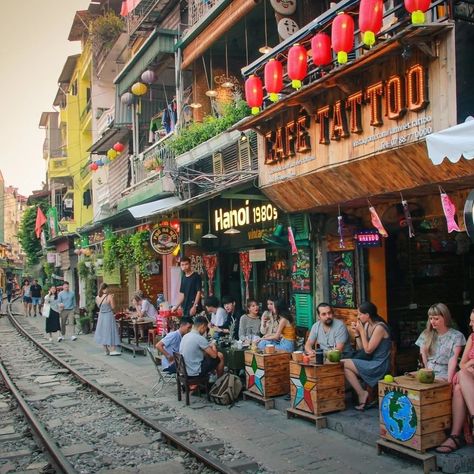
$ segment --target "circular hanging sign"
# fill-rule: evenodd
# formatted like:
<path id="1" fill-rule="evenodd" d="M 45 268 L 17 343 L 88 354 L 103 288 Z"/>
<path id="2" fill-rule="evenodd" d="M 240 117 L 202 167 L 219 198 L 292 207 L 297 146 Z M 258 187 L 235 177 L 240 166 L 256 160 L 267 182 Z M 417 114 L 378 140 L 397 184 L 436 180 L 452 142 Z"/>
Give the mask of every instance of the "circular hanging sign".
<path id="1" fill-rule="evenodd" d="M 171 254 L 175 250 L 179 243 L 179 236 L 175 229 L 167 225 L 161 225 L 156 228 L 151 232 L 150 239 L 150 243 L 155 252 L 159 254 L 164 255 Z"/>
<path id="2" fill-rule="evenodd" d="M 467 197 L 464 207 L 464 220 L 466 228 L 467 234 L 474 243 L 474 190 L 472 190 Z"/>
<path id="3" fill-rule="evenodd" d="M 297 5 L 297 1 L 295 0 L 270 0 L 271 5 L 277 14 L 278 13 L 284 15 L 291 15 L 295 13 Z"/>
<path id="4" fill-rule="evenodd" d="M 277 27 L 279 36 L 284 40 L 288 38 L 293 35 L 293 34 L 299 30 L 299 27 L 295 21 L 290 18 L 282 18 L 278 23 Z"/>

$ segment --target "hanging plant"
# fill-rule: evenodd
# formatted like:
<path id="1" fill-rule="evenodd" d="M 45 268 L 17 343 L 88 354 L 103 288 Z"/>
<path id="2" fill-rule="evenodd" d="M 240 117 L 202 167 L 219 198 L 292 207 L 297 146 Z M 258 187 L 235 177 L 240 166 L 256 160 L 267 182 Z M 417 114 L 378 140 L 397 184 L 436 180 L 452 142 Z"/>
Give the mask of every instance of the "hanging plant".
<path id="1" fill-rule="evenodd" d="M 150 276 L 149 266 L 153 260 L 153 256 L 150 250 L 149 245 L 150 231 L 139 231 L 132 235 L 131 235 L 129 240 L 131 253 L 132 254 L 134 263 L 136 266 L 140 275 L 144 278 L 146 278 Z"/>
<path id="2" fill-rule="evenodd" d="M 95 49 L 104 48 L 107 50 L 111 48 L 120 34 L 124 29 L 125 24 L 123 20 L 112 11 L 111 10 L 102 15 L 90 22 L 89 29 L 90 38 Z"/>
<path id="3" fill-rule="evenodd" d="M 80 278 L 87 281 L 89 274 L 89 269 L 87 265 L 85 260 L 81 260 L 78 264 L 78 274 Z"/>
<path id="4" fill-rule="evenodd" d="M 104 255 L 103 258 L 103 264 L 105 272 L 110 272 L 114 270 L 119 260 L 119 256 L 117 246 L 117 236 L 112 236 L 104 241 L 103 246 Z"/>

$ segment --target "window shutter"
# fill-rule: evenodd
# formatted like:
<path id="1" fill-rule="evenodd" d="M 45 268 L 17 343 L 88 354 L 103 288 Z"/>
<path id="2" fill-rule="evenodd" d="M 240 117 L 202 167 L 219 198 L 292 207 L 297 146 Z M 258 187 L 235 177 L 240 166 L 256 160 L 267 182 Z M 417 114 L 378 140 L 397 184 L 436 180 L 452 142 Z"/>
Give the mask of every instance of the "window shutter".
<path id="1" fill-rule="evenodd" d="M 299 327 L 304 327 L 310 329 L 314 323 L 313 314 L 313 307 L 312 296 L 309 294 L 292 294 L 295 301 L 296 311 L 296 325 Z"/>
<path id="2" fill-rule="evenodd" d="M 238 160 L 239 158 L 238 170 L 242 171 L 252 170 L 251 153 L 250 147 L 249 140 L 243 141 L 239 140 L 238 145 L 239 151 Z"/>
<path id="3" fill-rule="evenodd" d="M 213 166 L 213 174 L 216 175 L 222 175 L 224 171 L 223 160 L 223 156 L 221 152 L 217 152 L 212 155 Z"/>

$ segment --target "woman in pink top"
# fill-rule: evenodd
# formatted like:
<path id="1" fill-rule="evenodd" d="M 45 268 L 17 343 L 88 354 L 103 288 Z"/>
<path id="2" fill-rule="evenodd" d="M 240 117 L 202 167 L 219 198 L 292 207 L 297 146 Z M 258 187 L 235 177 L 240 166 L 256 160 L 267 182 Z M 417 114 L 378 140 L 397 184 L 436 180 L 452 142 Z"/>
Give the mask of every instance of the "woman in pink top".
<path id="1" fill-rule="evenodd" d="M 467 341 L 460 364 L 460 370 L 453 379 L 453 387 L 452 410 L 453 417 L 451 433 L 447 438 L 436 450 L 438 453 L 450 453 L 460 448 L 464 441 L 461 436 L 463 430 L 463 426 L 467 417 L 469 421 L 468 428 L 465 432 L 465 440 L 472 443 L 472 439 L 474 432 L 474 333 L 474 309 L 470 316 L 470 326 L 473 332 Z"/>

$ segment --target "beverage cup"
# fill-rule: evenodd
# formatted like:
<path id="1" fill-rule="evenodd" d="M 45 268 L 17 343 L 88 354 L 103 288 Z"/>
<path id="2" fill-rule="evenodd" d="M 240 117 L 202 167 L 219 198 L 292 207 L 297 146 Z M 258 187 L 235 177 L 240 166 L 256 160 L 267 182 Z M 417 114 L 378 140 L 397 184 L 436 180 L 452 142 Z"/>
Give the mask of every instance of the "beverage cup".
<path id="1" fill-rule="evenodd" d="M 317 349 L 316 352 L 316 364 L 320 365 L 324 364 L 324 351 L 321 349 Z"/>

